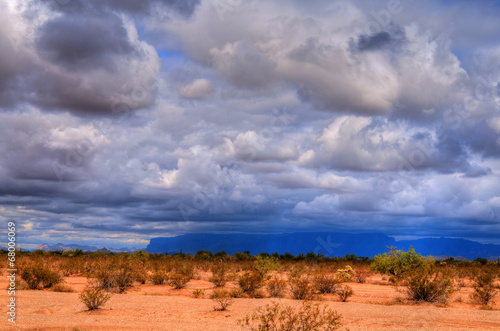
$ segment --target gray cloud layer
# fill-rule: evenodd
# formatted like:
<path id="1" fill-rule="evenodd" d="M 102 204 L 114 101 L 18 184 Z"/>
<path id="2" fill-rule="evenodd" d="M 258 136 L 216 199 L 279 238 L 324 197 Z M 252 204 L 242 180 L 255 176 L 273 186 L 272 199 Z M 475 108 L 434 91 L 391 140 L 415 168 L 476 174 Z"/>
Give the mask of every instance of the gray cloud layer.
<path id="1" fill-rule="evenodd" d="M 500 237 L 500 61 L 500 46 L 496 39 L 498 7 L 485 3 L 472 6 L 467 2 L 421 2 L 414 4 L 392 1 L 319 1 L 305 6 L 302 2 L 256 1 L 78 1 L 7 1 L 0 5 L 0 219 L 23 222 L 25 243 L 83 241 L 96 244 L 143 246 L 148 237 L 200 231 L 232 231 L 273 232 L 329 229 L 381 231 L 393 235 L 460 236 L 491 242 Z M 452 16 L 464 18 L 451 24 Z"/>

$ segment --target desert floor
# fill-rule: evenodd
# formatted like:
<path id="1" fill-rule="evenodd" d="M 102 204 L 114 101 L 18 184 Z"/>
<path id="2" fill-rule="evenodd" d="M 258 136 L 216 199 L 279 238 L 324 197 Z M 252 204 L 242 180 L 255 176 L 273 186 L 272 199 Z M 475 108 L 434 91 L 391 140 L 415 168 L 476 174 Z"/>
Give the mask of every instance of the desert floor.
<path id="1" fill-rule="evenodd" d="M 167 285 L 137 285 L 125 294 L 113 294 L 111 299 L 100 310 L 88 312 L 78 298 L 78 293 L 83 290 L 87 282 L 86 277 L 66 277 L 66 284 L 76 291 L 72 293 L 59 293 L 46 290 L 38 291 L 29 290 L 17 291 L 17 319 L 15 325 L 7 321 L 7 307 L 8 299 L 7 290 L 2 290 L 0 296 L 3 317 L 0 326 L 0 330 L 71 330 L 76 327 L 83 330 L 244 330 L 237 321 L 250 314 L 258 307 L 276 301 L 300 307 L 301 301 L 289 299 L 251 299 L 245 298 L 235 299 L 232 305 L 225 311 L 213 311 L 214 303 L 208 297 L 213 288 L 211 283 L 203 279 L 191 280 L 184 289 L 176 290 Z M 364 284 L 348 283 L 354 290 L 354 295 L 345 303 L 340 302 L 335 295 L 324 295 L 319 302 L 328 306 L 343 315 L 343 325 L 351 330 L 377 329 L 382 330 L 500 330 L 500 307 L 498 303 L 493 306 L 496 310 L 480 310 L 479 306 L 471 304 L 469 297 L 472 288 L 464 287 L 454 293 L 448 305 L 400 303 L 396 298 L 404 296 L 391 286 L 385 285 L 380 276 L 373 276 Z M 195 289 L 205 289 L 205 298 L 196 299 L 191 292 Z M 0 288 L 7 289 L 7 280 L 4 274 L 0 283 Z M 232 282 L 226 288 L 233 288 L 237 286 Z"/>

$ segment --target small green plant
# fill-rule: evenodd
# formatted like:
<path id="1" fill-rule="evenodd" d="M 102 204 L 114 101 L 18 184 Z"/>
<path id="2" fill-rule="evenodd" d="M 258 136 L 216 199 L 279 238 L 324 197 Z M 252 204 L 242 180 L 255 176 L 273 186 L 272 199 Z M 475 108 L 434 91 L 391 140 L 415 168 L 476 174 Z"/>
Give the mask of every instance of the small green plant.
<path id="1" fill-rule="evenodd" d="M 217 311 L 222 311 L 226 310 L 228 306 L 232 304 L 233 299 L 230 295 L 230 293 L 226 290 L 221 289 L 217 289 L 212 292 L 212 293 L 210 297 L 217 305 L 212 308 Z"/>
<path id="2" fill-rule="evenodd" d="M 262 277 L 263 279 L 267 274 L 267 273 L 273 270 L 279 271 L 280 269 L 280 265 L 278 259 L 275 257 L 264 257 L 262 256 L 258 255 L 254 257 L 255 259 L 253 265 L 254 270 L 259 273 Z"/>
<path id="3" fill-rule="evenodd" d="M 205 292 L 205 290 L 203 289 L 197 289 L 192 292 L 195 298 L 202 298 L 204 296 Z"/>
<path id="4" fill-rule="evenodd" d="M 471 295 L 472 300 L 476 303 L 480 304 L 483 306 L 487 306 L 494 298 L 498 292 L 494 285 L 495 278 L 495 274 L 491 271 L 481 271 L 474 279 L 474 283 L 473 287 L 474 291 Z"/>
<path id="5" fill-rule="evenodd" d="M 289 306 L 281 305 L 275 302 L 264 307 L 260 307 L 250 316 L 247 315 L 244 319 L 239 321 L 240 325 L 252 331 L 329 331 L 338 329 L 341 325 L 341 316 L 336 312 L 318 304 L 313 304 L 309 302 L 304 302 L 302 306 L 298 311 Z"/>
<path id="6" fill-rule="evenodd" d="M 103 305 L 110 299 L 110 295 L 106 293 L 103 289 L 97 286 L 88 286 L 79 296 L 80 301 L 86 306 L 88 310 L 94 310 L 99 309 Z"/>
<path id="7" fill-rule="evenodd" d="M 352 289 L 349 285 L 343 285 L 341 286 L 340 286 L 336 293 L 339 298 L 342 302 L 346 302 L 348 298 L 352 296 L 354 293 Z"/>

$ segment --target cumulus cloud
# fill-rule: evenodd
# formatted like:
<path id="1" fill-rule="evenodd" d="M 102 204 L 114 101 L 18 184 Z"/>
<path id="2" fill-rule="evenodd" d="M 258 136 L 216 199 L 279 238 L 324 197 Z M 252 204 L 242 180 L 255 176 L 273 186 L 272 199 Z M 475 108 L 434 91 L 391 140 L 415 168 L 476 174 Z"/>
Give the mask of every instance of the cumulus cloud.
<path id="1" fill-rule="evenodd" d="M 182 87 L 179 92 L 180 96 L 191 99 L 202 99 L 208 97 L 213 91 L 213 87 L 210 81 L 206 79 L 197 79 L 191 83 L 187 85 Z"/>

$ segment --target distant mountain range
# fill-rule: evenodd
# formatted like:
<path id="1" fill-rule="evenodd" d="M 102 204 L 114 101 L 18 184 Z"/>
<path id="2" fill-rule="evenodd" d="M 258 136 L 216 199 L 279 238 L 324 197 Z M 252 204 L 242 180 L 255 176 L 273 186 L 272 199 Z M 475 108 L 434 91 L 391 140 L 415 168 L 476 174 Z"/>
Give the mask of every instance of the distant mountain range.
<path id="1" fill-rule="evenodd" d="M 38 247 L 37 249 L 48 251 L 67 251 L 79 249 L 86 252 L 91 252 L 100 251 L 114 253 L 126 252 L 130 253 L 138 249 L 132 248 L 128 248 L 128 247 L 116 249 L 104 247 L 100 247 L 84 245 L 72 244 L 65 244 L 59 243 L 54 245 L 44 244 Z"/>
<path id="2" fill-rule="evenodd" d="M 164 237 L 152 238 L 147 248 L 147 252 L 158 253 L 176 253 L 181 251 L 190 254 L 194 254 L 201 249 L 214 252 L 223 251 L 229 254 L 239 251 L 248 251 L 252 254 L 258 254 L 263 252 L 283 254 L 287 252 L 294 254 L 313 252 L 327 256 L 344 256 L 348 254 L 369 257 L 388 251 L 388 245 L 407 250 L 412 245 L 419 254 L 446 257 L 453 257 L 459 259 L 465 258 L 470 260 L 480 257 L 496 260 L 500 258 L 500 245 L 490 244 L 484 244 L 464 239 L 436 238 L 429 238 L 413 240 L 403 240 L 397 241 L 393 238 L 381 233 L 362 233 L 358 234 L 334 232 L 308 232 L 306 233 L 272 234 L 186 234 L 173 237 Z"/>

